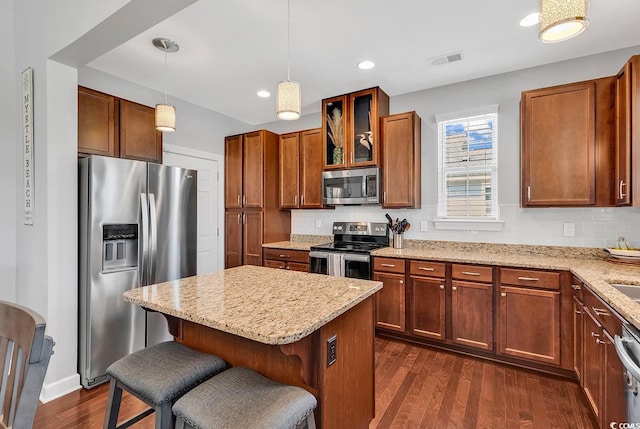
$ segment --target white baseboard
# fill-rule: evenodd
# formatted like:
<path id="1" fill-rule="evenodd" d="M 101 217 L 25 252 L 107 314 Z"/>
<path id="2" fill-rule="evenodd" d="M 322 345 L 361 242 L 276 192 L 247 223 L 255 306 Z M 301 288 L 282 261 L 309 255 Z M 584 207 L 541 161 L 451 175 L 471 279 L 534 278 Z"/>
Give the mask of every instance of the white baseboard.
<path id="1" fill-rule="evenodd" d="M 75 374 L 48 384 L 44 382 L 41 392 L 39 400 L 43 403 L 45 403 L 58 398 L 81 388 L 79 374 Z"/>

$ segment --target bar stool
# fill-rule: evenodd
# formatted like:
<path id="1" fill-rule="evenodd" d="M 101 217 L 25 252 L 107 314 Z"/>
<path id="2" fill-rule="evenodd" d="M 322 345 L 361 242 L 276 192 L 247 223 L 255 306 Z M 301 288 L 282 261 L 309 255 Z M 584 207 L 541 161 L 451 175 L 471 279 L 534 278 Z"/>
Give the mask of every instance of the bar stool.
<path id="1" fill-rule="evenodd" d="M 316 398 L 304 389 L 297 387 L 279 384 L 247 368 L 241 367 L 233 367 L 202 383 L 177 400 L 173 407 L 173 412 L 176 416 L 176 429 L 255 429 L 259 428 L 270 429 L 285 429 L 304 428 L 315 429 L 314 410 L 317 404 Z"/>
<path id="2" fill-rule="evenodd" d="M 177 342 L 169 341 L 152 346 L 123 357 L 108 367 L 107 374 L 111 380 L 104 424 L 104 429 L 124 429 L 137 422 L 155 411 L 155 428 L 160 429 L 170 429 L 174 428 L 171 408 L 176 399 L 197 385 L 212 377 L 226 368 L 226 363 L 217 356 L 196 351 Z M 123 389 L 127 391 L 150 406 L 151 408 L 133 417 L 121 425 L 116 427 Z"/>

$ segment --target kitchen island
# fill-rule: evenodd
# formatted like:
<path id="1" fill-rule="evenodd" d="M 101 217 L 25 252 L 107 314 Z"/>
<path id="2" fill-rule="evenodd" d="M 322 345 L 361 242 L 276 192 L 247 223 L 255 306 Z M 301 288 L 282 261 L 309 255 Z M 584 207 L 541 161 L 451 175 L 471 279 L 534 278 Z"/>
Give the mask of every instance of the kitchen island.
<path id="1" fill-rule="evenodd" d="M 247 366 L 276 381 L 304 388 L 317 397 L 316 421 L 318 428 L 367 428 L 374 415 L 374 314 L 373 295 L 383 287 L 381 282 L 336 277 L 251 266 L 242 266 L 215 273 L 191 277 L 130 290 L 123 295 L 125 300 L 165 315 L 176 340 L 198 350 L 216 354 L 233 366 Z"/>

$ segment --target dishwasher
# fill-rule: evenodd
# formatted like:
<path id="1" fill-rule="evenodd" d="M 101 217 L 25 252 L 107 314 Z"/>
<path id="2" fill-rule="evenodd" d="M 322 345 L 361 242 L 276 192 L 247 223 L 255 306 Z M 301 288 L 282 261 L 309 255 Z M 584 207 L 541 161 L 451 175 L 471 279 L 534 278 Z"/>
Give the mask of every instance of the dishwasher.
<path id="1" fill-rule="evenodd" d="M 615 349 L 625 369 L 624 376 L 626 381 L 625 392 L 625 402 L 627 417 L 627 422 L 640 422 L 640 399 L 638 393 L 638 386 L 640 379 L 640 332 L 632 326 L 625 324 L 622 328 L 622 336 L 615 335 Z"/>

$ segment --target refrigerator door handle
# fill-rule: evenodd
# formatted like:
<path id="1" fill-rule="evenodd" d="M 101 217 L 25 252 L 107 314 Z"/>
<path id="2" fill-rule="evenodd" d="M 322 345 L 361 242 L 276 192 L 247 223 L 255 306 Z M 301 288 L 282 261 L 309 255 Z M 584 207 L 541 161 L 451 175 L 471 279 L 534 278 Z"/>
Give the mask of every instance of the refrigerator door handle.
<path id="1" fill-rule="evenodd" d="M 147 268 L 146 263 L 148 260 L 148 251 L 149 253 L 148 244 L 149 229 L 148 208 L 147 197 L 145 193 L 140 193 L 141 212 L 141 216 L 142 232 L 140 241 L 142 245 L 142 256 L 139 263 L 139 286 L 145 286 L 147 278 L 146 280 L 145 272 Z"/>
<path id="2" fill-rule="evenodd" d="M 155 199 L 155 195 L 150 192 L 149 197 L 150 228 L 150 246 L 149 253 L 150 251 L 149 274 L 149 284 L 153 284 L 156 283 L 156 274 L 157 252 L 157 243 L 158 239 L 157 228 L 157 217 Z"/>

